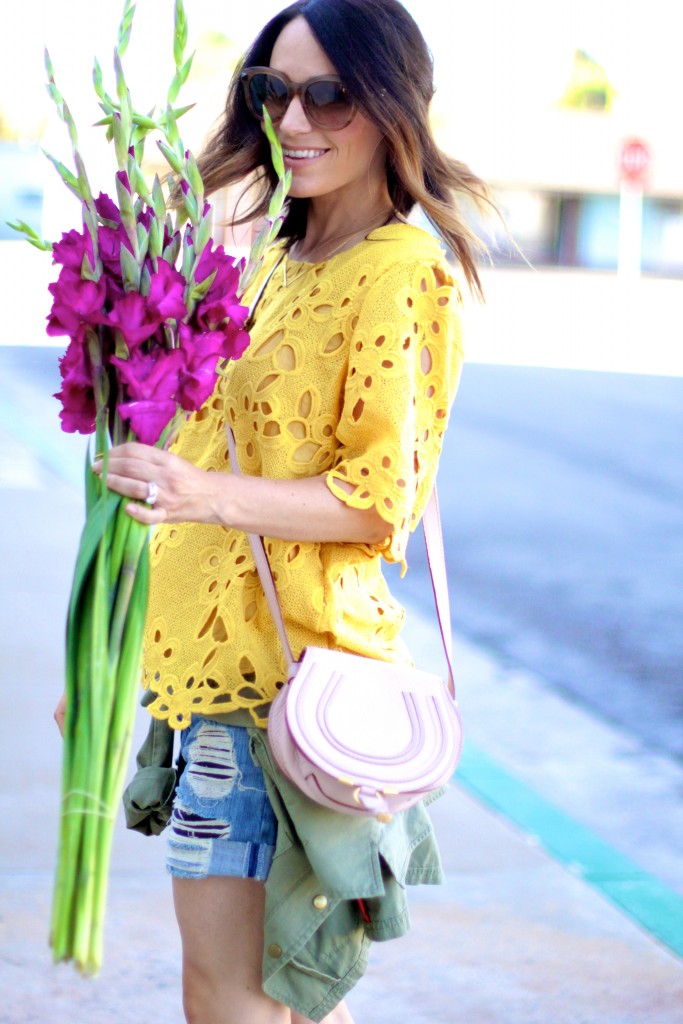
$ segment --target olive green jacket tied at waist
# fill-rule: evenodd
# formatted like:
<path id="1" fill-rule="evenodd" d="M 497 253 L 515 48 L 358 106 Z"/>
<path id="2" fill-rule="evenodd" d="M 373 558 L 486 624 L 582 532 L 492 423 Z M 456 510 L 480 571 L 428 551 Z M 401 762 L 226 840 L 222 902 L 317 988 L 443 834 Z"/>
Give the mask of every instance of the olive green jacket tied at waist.
<path id="1" fill-rule="evenodd" d="M 273 764 L 264 729 L 249 728 L 252 756 L 263 769 L 268 792 L 278 823 L 276 850 L 266 885 L 265 930 L 263 965 L 263 990 L 270 996 L 316 1022 L 322 1020 L 344 997 L 366 970 L 370 942 L 396 938 L 406 933 L 410 924 L 405 885 L 440 883 L 444 878 L 430 819 L 422 803 L 395 815 L 390 823 L 379 823 L 377 819 L 336 813 L 313 802 L 288 781 Z M 166 778 L 150 772 L 152 753 L 171 764 L 173 736 L 165 722 L 153 721 L 150 729 L 166 741 L 147 739 L 138 757 L 140 769 L 124 795 L 127 823 L 148 835 L 158 831 L 158 823 L 171 810 L 164 786 L 156 791 L 163 799 L 154 803 L 153 787 Z M 147 820 L 141 817 L 146 806 Z"/>

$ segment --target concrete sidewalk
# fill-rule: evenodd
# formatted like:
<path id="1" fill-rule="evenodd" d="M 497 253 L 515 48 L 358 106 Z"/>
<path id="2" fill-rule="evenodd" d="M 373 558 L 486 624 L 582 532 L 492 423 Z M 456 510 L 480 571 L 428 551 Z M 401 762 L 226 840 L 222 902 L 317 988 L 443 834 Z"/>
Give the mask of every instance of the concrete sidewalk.
<path id="1" fill-rule="evenodd" d="M 674 891 L 680 884 L 682 769 L 553 693 L 540 680 L 506 665 L 459 637 L 455 652 L 471 754 L 462 778 L 433 809 L 448 877 L 446 886 L 412 891 L 413 929 L 403 941 L 376 946 L 370 972 L 349 1000 L 358 1024 L 490 1024 L 673 1024 L 682 1018 L 683 964 L 674 954 L 606 897 L 605 874 L 588 870 L 594 851 L 586 835 L 614 853 L 612 864 L 632 863 L 644 869 L 642 877 L 662 884 L 663 913 L 679 909 Z M 5 378 L 3 391 L 11 395 L 15 411 L 0 422 L 0 463 L 2 612 L 0 628 L 3 768 L 0 774 L 0 1024 L 181 1024 L 178 941 L 163 858 L 163 842 L 128 833 L 119 821 L 114 846 L 104 968 L 98 981 L 83 981 L 69 968 L 52 966 L 46 942 L 57 824 L 60 742 L 50 716 L 61 688 L 63 620 L 82 514 L 79 480 L 82 446 L 55 435 L 48 453 L 21 433 L 27 401 L 34 417 L 43 415 L 44 401 L 28 379 Z M 441 664 L 432 623 L 413 613 L 409 638 L 420 665 Z M 495 811 L 481 770 L 488 757 L 522 800 Z M 558 823 L 571 832 L 573 821 L 584 842 L 575 863 L 559 863 L 545 848 L 566 849 L 557 840 Z M 523 803 L 542 808 L 532 835 L 511 824 Z M 478 778 L 482 799 L 472 796 Z M 139 735 L 147 725 L 140 714 Z M 622 890 L 636 883 L 626 877 Z"/>

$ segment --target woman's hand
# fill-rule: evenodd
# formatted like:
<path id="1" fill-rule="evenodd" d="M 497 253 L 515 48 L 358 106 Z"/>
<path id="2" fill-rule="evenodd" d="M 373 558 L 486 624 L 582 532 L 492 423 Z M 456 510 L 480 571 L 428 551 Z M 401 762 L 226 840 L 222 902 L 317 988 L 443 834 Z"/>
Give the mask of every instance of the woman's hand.
<path id="1" fill-rule="evenodd" d="M 140 522 L 151 525 L 192 521 L 210 523 L 219 522 L 216 512 L 217 474 L 201 470 L 173 453 L 144 444 L 130 442 L 110 449 L 108 460 L 107 485 L 110 490 L 132 499 L 138 499 L 126 505 L 126 512 Z M 97 461 L 92 469 L 101 475 L 102 463 Z M 153 503 L 147 503 L 150 498 L 150 484 L 156 492 Z M 226 486 L 223 478 L 219 485 Z"/>
<path id="2" fill-rule="evenodd" d="M 66 694 L 63 693 L 54 712 L 54 718 L 62 737 L 64 736 L 66 705 Z"/>

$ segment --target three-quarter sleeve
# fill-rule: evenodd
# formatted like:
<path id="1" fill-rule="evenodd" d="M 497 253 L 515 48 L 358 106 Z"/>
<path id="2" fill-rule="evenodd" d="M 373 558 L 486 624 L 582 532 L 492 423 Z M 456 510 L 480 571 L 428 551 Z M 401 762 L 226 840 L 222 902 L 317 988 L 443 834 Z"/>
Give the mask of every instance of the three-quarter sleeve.
<path id="1" fill-rule="evenodd" d="M 374 508 L 393 529 L 381 548 L 386 561 L 404 562 L 409 529 L 414 529 L 422 514 L 434 484 L 442 443 L 462 364 L 460 291 L 442 263 L 412 260 L 395 264 L 379 276 L 365 296 L 350 338 L 349 363 L 337 433 L 339 447 L 334 465 L 325 478 L 331 492 L 348 506 L 361 509 Z"/>

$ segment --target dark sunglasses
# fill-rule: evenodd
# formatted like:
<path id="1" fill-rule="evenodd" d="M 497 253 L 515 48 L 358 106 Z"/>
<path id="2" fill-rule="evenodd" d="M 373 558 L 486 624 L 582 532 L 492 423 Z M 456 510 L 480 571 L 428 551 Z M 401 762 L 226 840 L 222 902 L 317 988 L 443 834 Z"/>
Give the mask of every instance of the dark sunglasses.
<path id="1" fill-rule="evenodd" d="M 244 88 L 246 101 L 250 111 L 257 119 L 262 120 L 264 106 L 274 124 L 281 120 L 293 98 L 299 96 L 306 116 L 313 125 L 326 130 L 339 130 L 349 125 L 355 114 L 355 106 L 347 94 L 338 76 L 328 75 L 313 77 L 302 83 L 293 83 L 284 74 L 265 67 L 251 67 L 242 71 L 240 77 Z"/>

